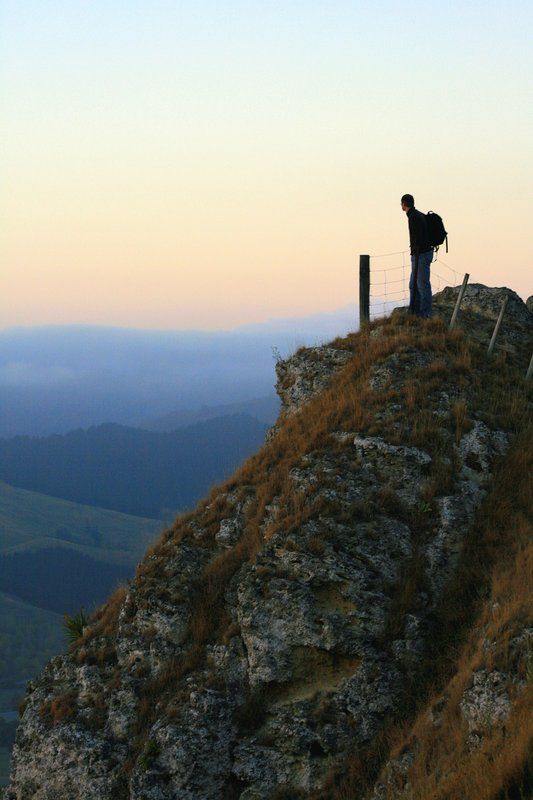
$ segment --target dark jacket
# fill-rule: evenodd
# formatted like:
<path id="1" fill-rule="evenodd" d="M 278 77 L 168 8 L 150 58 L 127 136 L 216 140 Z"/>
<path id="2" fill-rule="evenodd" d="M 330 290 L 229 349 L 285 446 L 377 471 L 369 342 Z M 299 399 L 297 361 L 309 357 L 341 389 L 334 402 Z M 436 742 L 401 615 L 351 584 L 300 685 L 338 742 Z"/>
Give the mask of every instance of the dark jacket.
<path id="1" fill-rule="evenodd" d="M 426 215 L 419 211 L 414 206 L 407 211 L 410 242 L 410 251 L 412 255 L 421 254 L 426 252 L 432 248 L 429 242 Z"/>

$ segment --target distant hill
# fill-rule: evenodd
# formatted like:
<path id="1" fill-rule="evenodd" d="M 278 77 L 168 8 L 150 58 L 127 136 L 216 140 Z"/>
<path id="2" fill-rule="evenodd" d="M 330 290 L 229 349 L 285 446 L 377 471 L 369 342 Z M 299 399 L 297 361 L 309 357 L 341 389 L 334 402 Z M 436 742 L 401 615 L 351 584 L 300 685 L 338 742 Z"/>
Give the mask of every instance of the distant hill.
<path id="1" fill-rule="evenodd" d="M 280 403 L 276 395 L 272 394 L 263 397 L 230 404 L 210 406 L 205 405 L 195 410 L 175 411 L 147 421 L 141 426 L 148 430 L 169 431 L 188 426 L 206 420 L 234 414 L 247 414 L 265 424 L 273 425 L 279 413 Z"/>
<path id="2" fill-rule="evenodd" d="M 12 485 L 93 506 L 97 506 L 143 517 L 157 517 L 170 521 L 174 518 L 176 511 L 191 508 L 212 485 L 223 480 L 263 442 L 267 426 L 247 414 L 236 414 L 203 422 L 171 432 L 156 432 L 113 424 L 107 424 L 47 437 L 18 437 L 0 440 L 0 479 Z M 90 539 L 91 533 L 87 531 L 86 539 Z"/>

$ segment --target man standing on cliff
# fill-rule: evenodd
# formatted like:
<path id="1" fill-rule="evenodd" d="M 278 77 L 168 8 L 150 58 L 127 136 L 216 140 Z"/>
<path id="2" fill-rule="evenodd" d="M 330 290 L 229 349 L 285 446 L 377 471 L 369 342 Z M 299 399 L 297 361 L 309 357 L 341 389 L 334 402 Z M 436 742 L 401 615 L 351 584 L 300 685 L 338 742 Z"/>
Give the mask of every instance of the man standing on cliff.
<path id="1" fill-rule="evenodd" d="M 432 309 L 432 295 L 430 281 L 430 265 L 433 259 L 433 248 L 429 243 L 429 237 L 426 216 L 415 208 L 413 195 L 404 194 L 401 199 L 401 208 L 407 213 L 409 230 L 411 261 L 411 273 L 409 285 L 410 293 L 410 299 L 409 312 L 423 318 L 430 318 Z"/>

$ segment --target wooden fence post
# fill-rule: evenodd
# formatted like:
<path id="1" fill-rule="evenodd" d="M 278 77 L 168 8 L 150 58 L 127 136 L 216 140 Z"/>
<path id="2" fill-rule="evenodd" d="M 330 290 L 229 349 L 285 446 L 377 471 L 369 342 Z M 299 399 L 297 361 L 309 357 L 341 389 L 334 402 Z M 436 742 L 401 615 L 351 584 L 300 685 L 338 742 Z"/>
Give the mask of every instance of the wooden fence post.
<path id="1" fill-rule="evenodd" d="M 492 353 L 503 317 L 508 300 L 508 295 L 506 295 L 503 301 L 499 315 L 492 336 L 491 340 L 489 344 L 487 352 L 489 355 Z"/>
<path id="2" fill-rule="evenodd" d="M 359 266 L 359 310 L 360 328 L 365 323 L 369 322 L 370 317 L 369 312 L 370 280 L 370 255 L 360 255 Z"/>
<path id="3" fill-rule="evenodd" d="M 465 273 L 462 284 L 460 289 L 450 323 L 449 330 L 451 330 L 454 328 L 458 313 L 469 278 L 469 274 Z"/>

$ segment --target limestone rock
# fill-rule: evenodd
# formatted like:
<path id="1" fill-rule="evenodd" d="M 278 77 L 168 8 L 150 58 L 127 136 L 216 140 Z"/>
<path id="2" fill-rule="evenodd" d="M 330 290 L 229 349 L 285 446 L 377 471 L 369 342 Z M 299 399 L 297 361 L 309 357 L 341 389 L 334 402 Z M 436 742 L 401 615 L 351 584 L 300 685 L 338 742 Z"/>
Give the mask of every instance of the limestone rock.
<path id="1" fill-rule="evenodd" d="M 516 292 L 506 287 L 490 287 L 476 283 L 469 283 L 466 287 L 461 306 L 461 310 L 468 310 L 493 320 L 498 318 L 504 298 L 508 298 L 505 314 L 506 318 L 512 319 L 513 323 L 530 327 L 533 323 L 528 307 Z M 434 304 L 454 308 L 460 287 L 447 287 L 440 292 L 434 295 Z"/>
<path id="2" fill-rule="evenodd" d="M 505 722 L 511 711 L 511 702 L 509 694 L 510 676 L 496 670 L 490 671 L 483 669 L 474 673 L 471 687 L 466 690 L 460 703 L 460 710 L 469 730 L 469 736 L 468 740 L 470 747 L 474 748 L 481 743 L 484 732 L 495 725 L 499 725 Z"/>
<path id="3" fill-rule="evenodd" d="M 325 388 L 331 379 L 332 375 L 352 357 L 351 350 L 335 349 L 326 345 L 301 349 L 288 359 L 280 360 L 276 363 L 277 391 L 282 403 L 282 410 L 287 414 L 291 414 L 298 410 L 303 404 Z"/>

